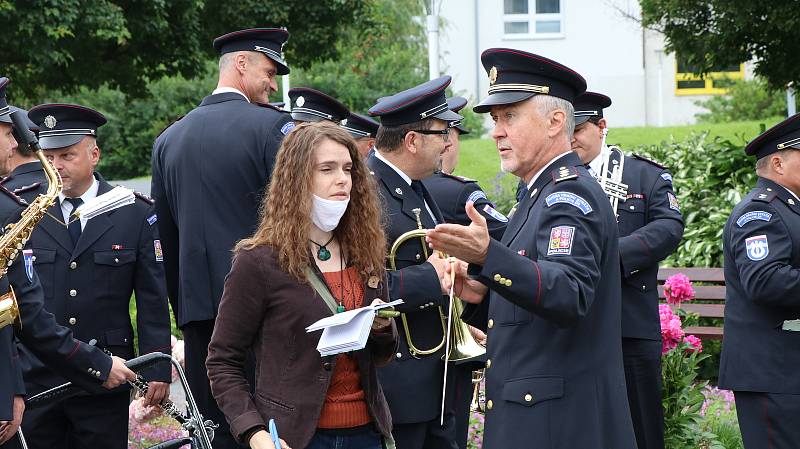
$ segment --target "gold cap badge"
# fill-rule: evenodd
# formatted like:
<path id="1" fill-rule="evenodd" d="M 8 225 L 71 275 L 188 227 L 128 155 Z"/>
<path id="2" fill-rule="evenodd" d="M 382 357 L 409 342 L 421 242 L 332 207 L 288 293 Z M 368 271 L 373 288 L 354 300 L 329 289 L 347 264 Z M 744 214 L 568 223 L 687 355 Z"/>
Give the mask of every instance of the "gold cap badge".
<path id="1" fill-rule="evenodd" d="M 490 85 L 494 85 L 496 81 L 498 72 L 496 67 L 494 65 L 490 70 L 488 75 L 489 79 Z"/>

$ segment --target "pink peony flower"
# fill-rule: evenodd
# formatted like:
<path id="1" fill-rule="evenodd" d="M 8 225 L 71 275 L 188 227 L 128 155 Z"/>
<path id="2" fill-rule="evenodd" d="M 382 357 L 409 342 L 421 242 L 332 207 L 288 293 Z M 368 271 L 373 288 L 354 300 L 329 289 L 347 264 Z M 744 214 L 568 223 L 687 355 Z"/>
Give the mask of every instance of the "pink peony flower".
<path id="1" fill-rule="evenodd" d="M 690 347 L 689 351 L 698 353 L 702 352 L 702 344 L 701 340 L 697 337 L 693 335 L 688 335 L 684 337 L 684 340 Z"/>
<path id="2" fill-rule="evenodd" d="M 680 317 L 674 314 L 669 306 L 665 304 L 659 304 L 659 311 L 661 327 L 662 345 L 662 355 L 665 354 L 679 345 L 683 340 L 684 336 L 684 332 L 682 328 Z"/>
<path id="3" fill-rule="evenodd" d="M 184 340 L 177 340 L 173 335 L 172 350 L 172 356 L 177 360 L 181 367 L 185 369 Z M 171 371 L 171 376 L 172 382 L 178 381 L 179 377 L 177 371 L 173 365 Z"/>
<path id="4" fill-rule="evenodd" d="M 665 281 L 664 286 L 665 297 L 668 304 L 675 304 L 680 305 L 682 302 L 692 300 L 695 294 L 691 282 L 687 276 L 681 273 L 679 273 L 670 277 Z"/>
<path id="5" fill-rule="evenodd" d="M 129 417 L 132 422 L 137 423 L 144 423 L 162 414 L 160 408 L 153 406 L 144 406 L 144 398 L 140 397 L 130 403 L 129 408 Z"/>

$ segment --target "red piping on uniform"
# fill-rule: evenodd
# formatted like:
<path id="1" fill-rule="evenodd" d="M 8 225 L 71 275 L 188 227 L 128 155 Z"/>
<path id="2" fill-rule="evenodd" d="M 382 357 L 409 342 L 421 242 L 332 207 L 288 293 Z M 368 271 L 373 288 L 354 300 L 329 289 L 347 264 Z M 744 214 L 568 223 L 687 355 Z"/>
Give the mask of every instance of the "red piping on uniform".
<path id="1" fill-rule="evenodd" d="M 77 352 L 80 346 L 80 342 L 77 342 L 75 346 L 68 356 L 66 357 L 66 361 L 69 361 Z"/>
<path id="2" fill-rule="evenodd" d="M 639 241 L 643 246 L 647 252 L 648 257 L 649 256 L 651 255 L 651 251 L 649 247 L 644 240 L 640 237 L 635 235 L 630 235 Z"/>

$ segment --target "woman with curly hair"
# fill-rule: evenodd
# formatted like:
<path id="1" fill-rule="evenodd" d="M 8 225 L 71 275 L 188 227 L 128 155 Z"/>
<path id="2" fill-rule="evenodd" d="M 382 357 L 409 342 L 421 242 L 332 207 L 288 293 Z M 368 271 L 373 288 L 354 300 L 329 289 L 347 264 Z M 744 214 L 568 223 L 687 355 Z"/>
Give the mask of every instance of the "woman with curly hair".
<path id="1" fill-rule="evenodd" d="M 262 206 L 260 225 L 252 237 L 237 243 L 231 270 L 227 277 L 206 362 L 212 391 L 235 437 L 252 448 L 274 448 L 264 423 L 274 417 L 284 447 L 316 449 L 326 448 L 381 449 L 383 440 L 391 435 L 391 416 L 376 374 L 376 368 L 391 361 L 397 346 L 397 332 L 393 319 L 375 317 L 366 349 L 332 357 L 321 357 L 316 349 L 320 332 L 306 333 L 305 327 L 337 311 L 349 310 L 388 299 L 384 267 L 385 238 L 380 221 L 380 205 L 372 177 L 351 136 L 337 125 L 322 122 L 297 126 L 284 140 L 277 155 L 272 179 Z M 249 385 L 245 375 L 245 359 L 251 351 L 256 362 L 255 385 Z M 329 293 L 327 303 L 307 279 L 318 278 Z"/>

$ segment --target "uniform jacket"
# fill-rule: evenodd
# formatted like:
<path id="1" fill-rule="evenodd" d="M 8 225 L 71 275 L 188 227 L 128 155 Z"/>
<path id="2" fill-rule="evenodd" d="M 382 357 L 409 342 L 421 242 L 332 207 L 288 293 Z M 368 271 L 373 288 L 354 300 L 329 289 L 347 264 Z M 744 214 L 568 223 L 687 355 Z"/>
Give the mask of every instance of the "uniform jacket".
<path id="1" fill-rule="evenodd" d="M 271 172 L 277 150 L 283 137 L 292 127 L 290 114 L 249 103 L 238 93 L 221 93 L 204 98 L 200 105 L 168 128 L 155 141 L 152 157 L 152 195 L 155 202 L 164 255 L 168 291 L 179 326 L 189 322 L 214 319 L 222 293 L 224 278 L 231 266 L 231 251 L 235 243 L 255 232 L 263 193 Z"/>
<path id="2" fill-rule="evenodd" d="M 443 329 L 438 306 L 447 307 L 447 297 L 442 296 L 439 278 L 433 266 L 427 262 L 420 239 L 413 238 L 399 247 L 396 257 L 396 271 L 389 271 L 389 298 L 394 299 L 403 299 L 405 303 L 396 309 L 406 314 L 413 343 L 419 349 L 429 349 L 438 345 L 443 339 Z M 441 358 L 444 350 L 416 359 L 409 354 L 404 327 L 399 324 L 400 344 L 395 361 L 378 372 L 392 413 L 393 423 L 398 424 L 422 422 L 436 418 L 440 412 L 444 364 Z M 367 162 L 376 178 L 386 217 L 386 236 L 389 247 L 402 233 L 419 228 L 413 209 L 420 208 L 422 228 L 432 229 L 435 225 L 424 204 L 403 178 L 389 166 L 372 155 Z M 429 194 L 426 200 L 439 224 L 444 222 L 434 199 Z"/>
<path id="3" fill-rule="evenodd" d="M 22 326 L 12 327 L 8 326 L 0 330 L 0 356 L 4 362 L 0 366 L 0 420 L 10 420 L 12 416 L 12 402 L 14 396 L 26 394 L 21 368 L 16 346 L 12 340 L 13 334 L 46 363 L 76 385 L 91 392 L 103 391 L 101 384 L 107 379 L 112 363 L 110 358 L 98 349 L 75 340 L 70 330 L 57 324 L 53 315 L 44 309 L 43 292 L 39 279 L 31 263 L 26 264 L 24 256 L 20 255 L 0 281 L 0 291 L 7 292 L 9 283 L 13 286 L 20 310 Z M 22 207 L 18 199 L 5 188 L 0 187 L 0 216 L 3 226 L 18 221 Z"/>
<path id="4" fill-rule="evenodd" d="M 622 182 L 628 185 L 627 200 L 618 204 L 619 249 L 622 273 L 622 337 L 629 338 L 660 340 L 661 336 L 658 302 L 657 277 L 659 262 L 668 256 L 677 248 L 683 235 L 684 225 L 677 200 L 672 187 L 672 176 L 665 168 L 639 156 L 625 156 Z"/>
<path id="5" fill-rule="evenodd" d="M 472 201 L 477 211 L 486 218 L 491 237 L 497 240 L 501 239 L 509 219 L 494 208 L 494 204 L 489 200 L 476 181 L 466 178 L 441 172 L 438 172 L 423 181 L 426 188 L 436 202 L 441 211 L 444 221 L 448 223 L 453 223 L 468 226 L 471 222 L 465 210 L 466 202 Z"/>
<path id="6" fill-rule="evenodd" d="M 321 357 L 316 348 L 321 332 L 307 333 L 304 328 L 333 313 L 309 284 L 299 282 L 282 269 L 270 246 L 261 246 L 250 250 L 243 250 L 235 257 L 231 271 L 226 278 L 222 301 L 209 347 L 207 365 L 211 388 L 215 398 L 230 425 L 232 434 L 239 440 L 252 428 L 265 424 L 271 418 L 275 419 L 281 437 L 292 447 L 305 448 L 315 432 L 336 361 L 335 357 Z M 393 323 L 391 332 L 371 333 L 365 350 L 355 352 L 366 401 L 376 429 L 387 438 L 391 433 L 391 417 L 376 374 L 376 365 L 386 364 L 393 357 L 397 340 L 397 331 Z M 364 304 L 371 303 L 374 298 L 387 299 L 385 278 L 375 289 L 364 283 Z M 254 393 L 245 376 L 245 359 L 251 349 L 255 356 L 256 372 Z"/>
<path id="7" fill-rule="evenodd" d="M 45 194 L 48 186 L 48 183 L 42 166 L 39 161 L 25 163 L 18 166 L 5 178 L 0 183 L 18 196 L 26 200 L 29 204 L 40 194 Z"/>
<path id="8" fill-rule="evenodd" d="M 170 353 L 170 327 L 161 251 L 153 205 L 147 200 L 137 197 L 136 202 L 93 218 L 87 222 L 74 249 L 67 228 L 52 217 L 64 218 L 57 199 L 31 235 L 30 244 L 33 251 L 33 264 L 41 281 L 47 310 L 52 313 L 60 324 L 71 329 L 75 337 L 85 342 L 96 339 L 97 345 L 124 359 L 134 358 L 134 337 L 128 308 L 132 292 L 136 298 L 139 354 L 160 351 Z M 46 367 L 24 346 L 20 348 L 26 383 L 30 391 L 37 392 L 65 382 L 62 377 Z M 170 368 L 166 363 L 145 373 L 146 380 L 170 381 Z M 108 192 L 113 187 L 96 174 L 99 181 L 98 195 Z"/>
<path id="9" fill-rule="evenodd" d="M 724 268 L 726 287 L 724 330 L 719 378 L 719 387 L 739 391 L 800 394 L 800 377 L 797 372 L 800 362 L 800 331 L 784 330 L 784 321 L 800 320 L 800 202 L 785 188 L 768 179 L 759 178 L 756 185 L 734 209 L 724 229 Z"/>
<path id="10" fill-rule="evenodd" d="M 570 152 L 549 165 L 528 191 L 511 219 L 501 242 L 491 240 L 484 265 L 470 265 L 470 273 L 490 288 L 489 297 L 478 306 L 466 306 L 464 315 L 470 323 L 487 330 L 488 355 L 486 377 L 487 408 L 484 449 L 533 447 L 540 449 L 571 448 L 594 449 L 631 449 L 636 447 L 627 399 L 621 352 L 620 295 L 617 225 L 607 198 L 575 153 Z"/>

